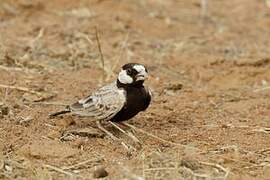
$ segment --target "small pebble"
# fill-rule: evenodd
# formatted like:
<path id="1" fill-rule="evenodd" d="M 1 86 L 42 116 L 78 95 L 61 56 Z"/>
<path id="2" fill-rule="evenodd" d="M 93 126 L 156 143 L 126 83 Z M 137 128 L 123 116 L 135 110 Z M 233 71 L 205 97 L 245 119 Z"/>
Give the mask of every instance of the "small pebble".
<path id="1" fill-rule="evenodd" d="M 4 170 L 9 171 L 7 172 L 12 172 L 13 169 L 12 166 L 5 164 L 4 166 Z"/>
<path id="2" fill-rule="evenodd" d="M 1 109 L 1 113 L 3 116 L 8 115 L 9 111 L 9 108 L 6 106 L 2 106 Z"/>
<path id="3" fill-rule="evenodd" d="M 108 176 L 108 172 L 106 171 L 104 167 L 100 167 L 96 169 L 93 173 L 93 177 L 96 178 L 102 178 Z"/>

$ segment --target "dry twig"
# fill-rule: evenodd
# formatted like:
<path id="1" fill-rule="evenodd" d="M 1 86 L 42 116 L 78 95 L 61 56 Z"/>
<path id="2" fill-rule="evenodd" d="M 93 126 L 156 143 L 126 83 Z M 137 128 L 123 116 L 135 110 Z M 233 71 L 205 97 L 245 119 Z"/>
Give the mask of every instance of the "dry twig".
<path id="1" fill-rule="evenodd" d="M 99 39 L 99 35 L 98 30 L 96 25 L 95 28 L 95 35 L 97 42 L 99 52 L 100 56 L 101 63 L 104 75 L 105 75 L 105 64 L 104 61 L 105 63 L 103 53 L 101 47 L 100 40 Z"/>
<path id="2" fill-rule="evenodd" d="M 166 140 L 159 137 L 150 133 L 136 127 L 128 123 L 124 122 L 122 123 L 129 127 L 135 130 L 135 131 L 139 131 L 140 132 L 156 139 L 163 142 L 170 144 L 175 146 L 186 147 L 185 145 L 177 143 L 175 143 L 171 141 Z"/>
<path id="3" fill-rule="evenodd" d="M 253 130 L 253 131 L 258 132 L 268 133 L 269 135 L 270 131 L 270 128 L 266 127 L 260 127 L 258 128 Z"/>
<path id="4" fill-rule="evenodd" d="M 35 94 L 41 96 L 42 94 L 42 93 L 35 91 L 29 89 L 25 87 L 13 86 L 6 85 L 0 84 L 0 88 L 13 89 L 26 92 L 33 94 Z"/>
<path id="5" fill-rule="evenodd" d="M 98 162 L 104 161 L 103 160 L 103 158 L 98 158 L 96 159 L 91 159 L 84 161 L 78 163 L 70 166 L 65 166 L 60 169 L 66 170 L 73 169 L 78 169 L 85 165 L 89 163 Z"/>
<path id="6" fill-rule="evenodd" d="M 208 8 L 208 0 L 201 0 L 201 17 L 204 18 L 206 17 Z"/>
<path id="7" fill-rule="evenodd" d="M 13 71 L 22 72 L 29 73 L 29 72 L 33 73 L 34 72 L 28 69 L 17 67 L 11 67 L 0 65 L 0 69 L 7 71 Z"/>
<path id="8" fill-rule="evenodd" d="M 270 88 L 270 86 L 266 86 L 268 87 L 264 87 L 256 89 L 253 91 L 255 93 L 266 90 L 269 90 Z"/>
<path id="9" fill-rule="evenodd" d="M 128 32 L 122 44 L 120 51 L 119 56 L 117 60 L 112 68 L 112 71 L 115 71 L 116 67 L 117 69 L 118 64 L 122 58 L 124 54 L 124 51 L 127 47 L 127 45 L 129 37 L 129 32 Z"/>
<path id="10" fill-rule="evenodd" d="M 265 148 L 267 149 L 262 149 L 262 150 L 255 152 L 258 154 L 262 154 L 266 152 L 270 152 L 270 148 Z"/>
<path id="11" fill-rule="evenodd" d="M 208 179 L 212 179 L 212 177 L 206 174 L 202 174 L 196 173 L 192 170 L 191 169 L 186 167 L 182 167 L 183 169 L 189 172 L 192 176 L 193 177 L 204 178 Z"/>
<path id="12" fill-rule="evenodd" d="M 62 169 L 51 165 L 45 164 L 43 166 L 49 169 L 53 170 L 57 172 L 59 172 L 66 175 L 70 176 L 74 176 L 74 174 L 66 171 Z"/>
<path id="13" fill-rule="evenodd" d="M 211 163 L 205 162 L 200 161 L 199 163 L 203 165 L 205 165 L 209 166 L 214 167 L 221 170 L 225 173 L 224 178 L 224 179 L 228 179 L 227 178 L 229 174 L 231 172 L 222 166 L 218 164 Z"/>
<path id="14" fill-rule="evenodd" d="M 46 105 L 61 106 L 65 106 L 70 105 L 66 103 L 56 102 L 31 102 L 31 104 L 36 105 Z"/>
<path id="15" fill-rule="evenodd" d="M 97 127 L 101 130 L 108 135 L 109 135 L 112 140 L 120 142 L 123 147 L 127 150 L 130 151 L 130 149 L 128 145 L 127 145 L 122 141 L 107 130 L 101 125 L 99 121 L 96 121 Z M 134 147 L 130 146 L 133 150 L 136 150 Z"/>
<path id="16" fill-rule="evenodd" d="M 270 165 L 270 163 L 259 163 L 261 164 L 257 164 L 250 166 L 242 167 L 245 169 L 251 169 L 263 167 Z"/>
<path id="17" fill-rule="evenodd" d="M 138 138 L 133 135 L 128 133 L 114 123 L 110 121 L 108 122 L 124 134 L 129 137 L 136 143 L 140 143 L 141 144 Z"/>
<path id="18" fill-rule="evenodd" d="M 43 37 L 44 33 L 44 28 L 41 28 L 39 31 L 38 35 L 32 40 L 31 40 L 29 44 L 31 44 L 29 46 L 33 49 L 34 49 L 36 45 L 36 41 L 37 42 Z"/>

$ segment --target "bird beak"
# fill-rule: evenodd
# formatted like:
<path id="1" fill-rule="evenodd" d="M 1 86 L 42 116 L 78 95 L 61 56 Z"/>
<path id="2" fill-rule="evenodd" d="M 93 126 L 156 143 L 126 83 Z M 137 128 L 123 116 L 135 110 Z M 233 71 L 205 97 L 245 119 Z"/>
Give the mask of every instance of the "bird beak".
<path id="1" fill-rule="evenodd" d="M 136 81 L 144 80 L 148 78 L 148 74 L 145 72 L 140 72 L 140 73 L 136 75 Z"/>

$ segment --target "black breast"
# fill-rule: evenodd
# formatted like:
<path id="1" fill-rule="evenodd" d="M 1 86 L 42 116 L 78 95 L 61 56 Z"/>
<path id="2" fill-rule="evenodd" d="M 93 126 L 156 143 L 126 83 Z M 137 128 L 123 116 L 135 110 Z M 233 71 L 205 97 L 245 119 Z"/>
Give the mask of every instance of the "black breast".
<path id="1" fill-rule="evenodd" d="M 144 86 L 139 86 L 141 87 L 126 87 L 125 89 L 127 93 L 127 100 L 125 105 L 111 120 L 111 121 L 116 122 L 124 121 L 129 119 L 133 117 L 139 113 L 141 111 L 142 111 L 146 110 L 150 103 L 151 99 L 151 95 L 150 95 L 148 90 L 146 90 Z"/>

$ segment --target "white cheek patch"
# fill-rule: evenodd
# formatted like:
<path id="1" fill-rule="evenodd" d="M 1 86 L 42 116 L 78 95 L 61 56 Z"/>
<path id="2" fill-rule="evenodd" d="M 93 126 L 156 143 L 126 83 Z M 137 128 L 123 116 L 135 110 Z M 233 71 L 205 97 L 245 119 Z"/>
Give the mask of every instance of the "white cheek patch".
<path id="1" fill-rule="evenodd" d="M 132 76 L 131 78 L 128 74 L 127 76 L 127 72 L 125 70 L 121 70 L 121 71 L 118 76 L 118 80 L 122 83 L 125 84 L 129 84 L 133 83 L 133 81 Z"/>

